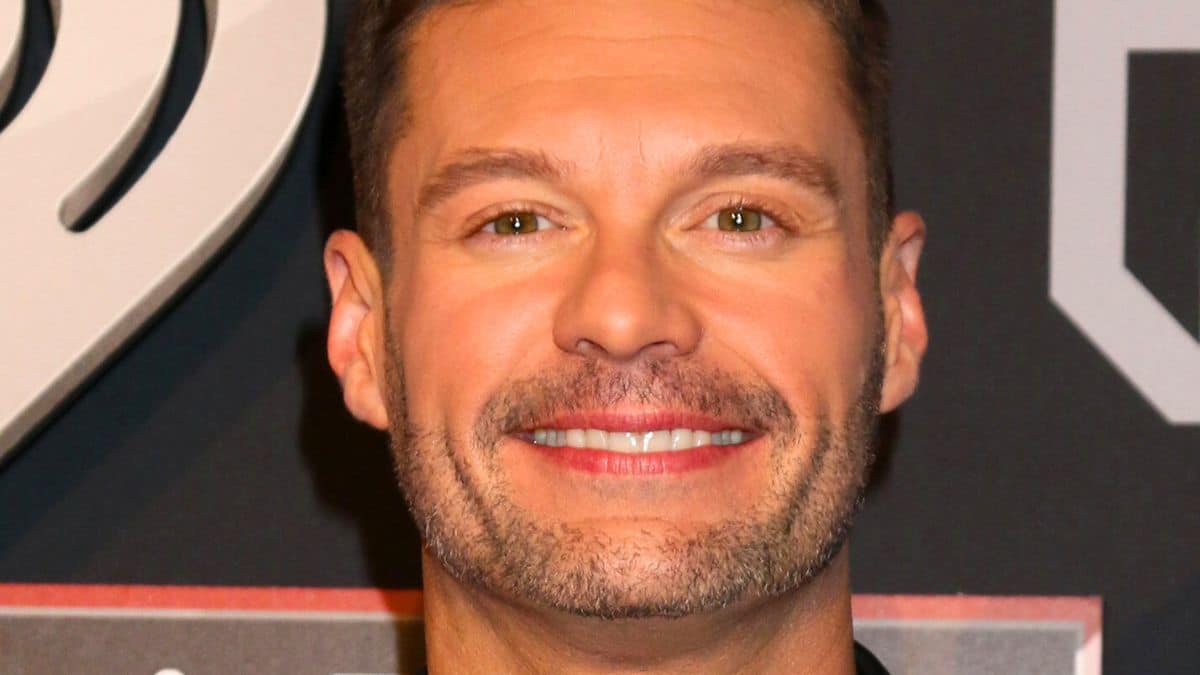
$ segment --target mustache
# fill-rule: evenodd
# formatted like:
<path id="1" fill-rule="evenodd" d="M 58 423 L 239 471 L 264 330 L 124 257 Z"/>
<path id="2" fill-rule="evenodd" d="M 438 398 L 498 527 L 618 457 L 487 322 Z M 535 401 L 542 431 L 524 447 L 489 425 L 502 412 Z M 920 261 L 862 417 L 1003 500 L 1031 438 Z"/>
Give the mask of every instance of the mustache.
<path id="1" fill-rule="evenodd" d="M 493 394 L 484 405 L 476 429 L 477 440 L 487 448 L 506 435 L 530 429 L 558 415 L 628 405 L 686 410 L 718 418 L 745 428 L 777 434 L 793 434 L 796 428 L 796 417 L 782 395 L 764 380 L 740 375 L 700 363 L 675 359 L 641 361 L 634 365 L 620 366 L 597 360 L 589 359 L 564 364 L 556 369 L 511 382 Z"/>

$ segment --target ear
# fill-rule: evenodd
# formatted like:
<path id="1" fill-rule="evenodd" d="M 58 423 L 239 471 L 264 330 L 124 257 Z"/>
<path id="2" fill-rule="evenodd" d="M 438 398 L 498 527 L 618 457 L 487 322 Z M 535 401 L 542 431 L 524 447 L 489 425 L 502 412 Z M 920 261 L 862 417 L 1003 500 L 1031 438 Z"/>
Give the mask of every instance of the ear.
<path id="1" fill-rule="evenodd" d="M 913 212 L 902 212 L 894 218 L 888 239 L 881 254 L 880 268 L 880 288 L 883 306 L 885 330 L 885 374 L 880 405 L 880 412 L 891 412 L 912 395 L 918 383 L 920 366 L 929 339 L 924 313 L 916 283 L 918 265 L 925 239 L 925 223 L 919 215 Z"/>
<path id="2" fill-rule="evenodd" d="M 385 394 L 383 351 L 384 292 L 375 259 L 358 235 L 346 230 L 338 230 L 331 235 L 324 249 L 324 267 L 332 298 L 332 306 L 327 344 L 328 359 L 342 387 L 345 405 L 354 417 L 381 430 L 387 429 L 388 424 Z"/>

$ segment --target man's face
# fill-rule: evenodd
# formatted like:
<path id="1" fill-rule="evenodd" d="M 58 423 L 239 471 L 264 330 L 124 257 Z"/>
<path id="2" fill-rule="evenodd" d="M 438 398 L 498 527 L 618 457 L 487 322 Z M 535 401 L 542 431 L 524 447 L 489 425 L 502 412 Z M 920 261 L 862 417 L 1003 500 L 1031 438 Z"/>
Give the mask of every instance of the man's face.
<path id="1" fill-rule="evenodd" d="M 392 155 L 388 179 L 393 245 L 382 353 L 387 414 L 403 486 L 431 552 L 452 574 L 509 598 L 603 616 L 679 615 L 780 592 L 811 578 L 836 553 L 862 484 L 885 364 L 880 282 L 869 245 L 865 158 L 847 101 L 836 38 L 815 11 L 802 2 L 645 2 L 641 0 L 497 1 L 434 11 L 418 28 L 407 81 L 411 117 Z"/>

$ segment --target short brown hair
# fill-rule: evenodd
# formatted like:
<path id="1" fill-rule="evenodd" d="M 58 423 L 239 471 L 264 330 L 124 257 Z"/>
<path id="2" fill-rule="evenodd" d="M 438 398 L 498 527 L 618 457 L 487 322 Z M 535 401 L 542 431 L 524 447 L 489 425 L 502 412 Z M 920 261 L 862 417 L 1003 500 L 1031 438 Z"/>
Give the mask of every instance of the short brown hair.
<path id="1" fill-rule="evenodd" d="M 467 4 L 476 0 L 359 0 L 350 19 L 346 36 L 342 85 L 345 101 L 355 188 L 358 230 L 385 268 L 390 257 L 390 217 L 386 208 L 386 170 L 392 148 L 409 120 L 402 89 L 412 28 L 431 8 Z M 878 252 L 888 230 L 893 210 L 888 105 L 890 83 L 888 57 L 888 22 L 886 12 L 878 0 L 806 0 L 820 11 L 843 45 L 850 106 L 863 141 L 867 162 L 871 246 Z"/>

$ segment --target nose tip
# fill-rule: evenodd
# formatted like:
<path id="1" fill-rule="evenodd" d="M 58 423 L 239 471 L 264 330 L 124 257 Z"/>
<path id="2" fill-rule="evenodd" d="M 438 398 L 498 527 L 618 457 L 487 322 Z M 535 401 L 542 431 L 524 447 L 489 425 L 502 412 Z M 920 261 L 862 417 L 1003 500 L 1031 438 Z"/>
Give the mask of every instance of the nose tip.
<path id="1" fill-rule="evenodd" d="M 589 265 L 579 271 L 577 278 L 564 299 L 555 318 L 555 340 L 562 351 L 609 361 L 624 362 L 638 359 L 665 358 L 685 355 L 695 349 L 701 334 L 700 324 L 687 302 L 686 285 L 665 261 L 659 260 L 653 247 L 614 247 L 610 251 L 594 251 Z"/>

